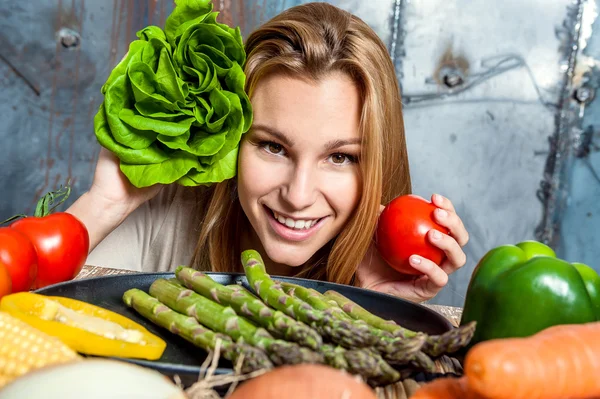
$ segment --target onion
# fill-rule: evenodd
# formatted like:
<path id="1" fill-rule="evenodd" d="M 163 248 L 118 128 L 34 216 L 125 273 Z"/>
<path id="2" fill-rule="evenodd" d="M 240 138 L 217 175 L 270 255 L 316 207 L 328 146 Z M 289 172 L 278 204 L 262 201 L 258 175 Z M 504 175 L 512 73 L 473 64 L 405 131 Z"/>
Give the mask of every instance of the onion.
<path id="1" fill-rule="evenodd" d="M 150 369 L 125 362 L 107 359 L 87 359 L 82 361 L 78 361 L 44 367 L 24 375 L 11 382 L 0 391 L 0 399 L 47 398 L 74 399 L 103 399 L 107 398 L 116 399 L 186 399 L 185 393 L 165 376 L 158 372 Z"/>
<path id="2" fill-rule="evenodd" d="M 376 394 L 368 385 L 347 373 L 324 365 L 308 364 L 281 366 L 241 384 L 231 395 L 228 399 L 283 399 L 376 399 Z"/>

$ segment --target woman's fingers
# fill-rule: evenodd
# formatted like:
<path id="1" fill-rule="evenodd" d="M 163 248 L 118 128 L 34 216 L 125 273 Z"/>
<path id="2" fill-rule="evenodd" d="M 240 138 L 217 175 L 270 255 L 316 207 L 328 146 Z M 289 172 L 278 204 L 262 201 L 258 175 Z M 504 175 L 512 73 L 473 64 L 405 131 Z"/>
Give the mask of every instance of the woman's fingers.
<path id="1" fill-rule="evenodd" d="M 451 201 L 447 198 L 439 194 L 436 194 L 432 195 L 432 203 L 438 207 L 454 213 L 456 213 L 455 209 Z"/>
<path id="2" fill-rule="evenodd" d="M 416 255 L 412 255 L 410 259 L 411 266 L 413 267 L 427 276 L 431 284 L 441 289 L 447 284 L 448 280 L 448 275 L 445 271 L 432 261 L 423 257 Z"/>
<path id="3" fill-rule="evenodd" d="M 447 228 L 452 236 L 461 247 L 466 245 L 469 239 L 469 235 L 461 219 L 457 214 L 450 200 L 437 194 L 432 197 L 432 199 L 437 207 L 438 206 L 434 213 L 434 217 L 439 224 Z"/>
<path id="4" fill-rule="evenodd" d="M 445 253 L 447 261 L 450 265 L 448 272 L 452 273 L 466 264 L 466 255 L 457 240 L 450 236 L 442 233 L 437 230 L 433 229 L 428 232 L 428 237 L 431 243 Z M 449 268 L 445 265 L 444 270 Z"/>

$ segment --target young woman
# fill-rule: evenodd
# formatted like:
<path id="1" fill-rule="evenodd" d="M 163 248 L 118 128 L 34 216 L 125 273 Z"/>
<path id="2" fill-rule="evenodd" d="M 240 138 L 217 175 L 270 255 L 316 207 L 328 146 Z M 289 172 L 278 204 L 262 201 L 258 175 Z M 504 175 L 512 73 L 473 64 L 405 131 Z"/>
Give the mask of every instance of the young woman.
<path id="1" fill-rule="evenodd" d="M 381 291 L 415 301 L 429 300 L 447 284 L 449 274 L 464 266 L 466 259 L 461 247 L 467 243 L 468 235 L 450 200 L 438 195 L 432 196 L 438 222 L 449 229 L 450 235 L 431 230 L 427 237 L 447 254 L 447 260 L 441 266 L 418 256 L 412 256 L 412 265 L 425 274 L 420 277 L 401 275 L 384 262 L 378 254 L 373 239 L 379 212 L 393 197 L 411 193 L 411 184 L 399 89 L 392 62 L 385 46 L 372 29 L 357 17 L 326 3 L 311 3 L 289 9 L 262 26 L 247 38 L 247 89 L 254 111 L 253 125 L 240 142 L 237 177 L 211 187 L 185 188 L 177 185 L 139 189 L 132 186 L 120 172 L 117 159 L 105 149 L 101 151 L 92 187 L 68 209 L 83 221 L 89 229 L 92 249 L 87 264 L 147 271 L 171 270 L 182 263 L 204 270 L 241 272 L 240 252 L 248 247 L 260 251 L 270 274 L 304 276 Z"/>

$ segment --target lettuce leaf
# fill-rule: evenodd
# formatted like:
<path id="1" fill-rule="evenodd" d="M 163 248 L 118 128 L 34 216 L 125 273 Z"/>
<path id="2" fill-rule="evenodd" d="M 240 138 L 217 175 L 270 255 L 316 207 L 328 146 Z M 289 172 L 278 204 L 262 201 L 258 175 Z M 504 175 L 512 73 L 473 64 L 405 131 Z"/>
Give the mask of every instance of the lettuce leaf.
<path id="1" fill-rule="evenodd" d="M 246 56 L 239 27 L 234 29 L 217 21 L 218 12 L 213 12 L 213 3 L 207 0 L 176 0 L 176 7 L 166 21 L 164 30 L 156 26 L 149 26 L 137 32 L 137 39 L 130 44 L 128 53 L 113 69 L 101 89 L 104 99 L 94 119 L 95 134 L 100 144 L 119 157 L 121 170 L 135 187 L 144 187 L 156 184 L 179 184 L 187 186 L 208 185 L 232 178 L 236 175 L 238 147 L 243 134 L 249 130 L 252 120 L 252 108 L 245 90 L 246 77 L 243 70 Z"/>

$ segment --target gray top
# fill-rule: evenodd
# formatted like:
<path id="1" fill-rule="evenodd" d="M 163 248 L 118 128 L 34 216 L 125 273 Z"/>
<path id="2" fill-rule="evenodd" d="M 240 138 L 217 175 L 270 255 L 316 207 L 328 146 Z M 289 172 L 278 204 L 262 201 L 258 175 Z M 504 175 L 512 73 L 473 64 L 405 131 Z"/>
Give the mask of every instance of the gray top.
<path id="1" fill-rule="evenodd" d="M 175 184 L 164 187 L 156 197 L 145 203 L 129 215 L 126 220 L 110 234 L 89 254 L 86 264 L 95 266 L 134 270 L 141 272 L 158 272 L 174 270 L 178 265 L 188 265 L 194 252 L 198 240 L 199 230 L 198 194 L 202 188 L 193 188 L 180 186 Z"/>

